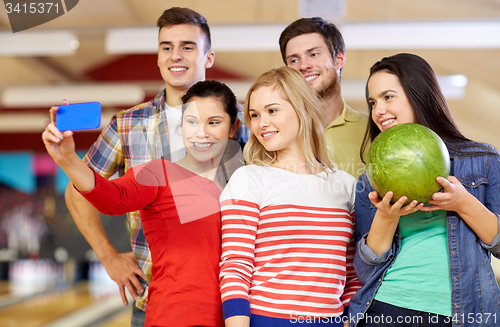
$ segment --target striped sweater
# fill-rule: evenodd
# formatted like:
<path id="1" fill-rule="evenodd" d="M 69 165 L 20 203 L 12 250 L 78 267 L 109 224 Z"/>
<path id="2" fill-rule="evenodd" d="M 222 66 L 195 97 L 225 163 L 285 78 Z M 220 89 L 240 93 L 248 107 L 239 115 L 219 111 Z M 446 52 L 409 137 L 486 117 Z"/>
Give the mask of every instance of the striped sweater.
<path id="1" fill-rule="evenodd" d="M 355 178 L 342 171 L 306 175 L 293 173 L 279 168 L 250 165 L 241 168 L 236 171 L 221 195 L 222 231 L 222 257 L 220 279 L 224 318 L 239 315 L 254 315 L 289 320 L 296 316 L 327 317 L 340 316 L 352 296 L 360 286 L 353 267 L 354 245 L 353 241 L 354 221 Z"/>

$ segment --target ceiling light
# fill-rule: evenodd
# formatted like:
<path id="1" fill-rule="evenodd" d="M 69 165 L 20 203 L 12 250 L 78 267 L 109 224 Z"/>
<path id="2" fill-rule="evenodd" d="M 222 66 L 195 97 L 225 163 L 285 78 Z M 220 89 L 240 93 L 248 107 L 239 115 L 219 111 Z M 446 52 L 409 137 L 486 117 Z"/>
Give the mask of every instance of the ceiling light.
<path id="1" fill-rule="evenodd" d="M 20 133 L 39 132 L 43 131 L 50 122 L 49 110 L 45 113 L 18 113 L 20 112 L 12 113 L 0 113 L 0 133 Z M 115 112 L 103 111 L 101 115 L 101 124 L 99 129 L 101 129 L 107 125 L 115 114 Z M 91 132 L 96 130 L 85 130 L 81 132 Z"/>
<path id="2" fill-rule="evenodd" d="M 458 75 L 437 76 L 438 82 L 444 95 L 447 100 L 457 99 L 461 99 L 465 94 L 465 88 L 468 82 L 468 80 L 466 76 L 462 74 L 456 74 Z"/>
<path id="3" fill-rule="evenodd" d="M 500 48 L 500 20 L 485 20 L 443 21 L 407 22 L 367 23 L 351 24 L 346 24 L 339 27 L 345 40 L 347 50 L 379 50 L 392 49 L 396 50 L 407 49 L 463 49 L 486 48 Z"/>
<path id="4" fill-rule="evenodd" d="M 87 86 L 12 88 L 6 90 L 1 98 L 3 106 L 18 107 L 48 107 L 61 103 L 62 99 L 67 99 L 72 103 L 80 102 L 97 101 L 106 106 L 121 105 L 133 106 L 143 101 L 145 91 L 149 93 L 153 90 L 161 89 L 164 85 L 159 83 L 152 84 L 131 85 L 131 84 L 100 86 L 91 87 Z M 0 114 L 0 132 L 23 132 L 42 131 L 49 122 L 48 113 L 23 113 L 17 112 L 13 113 L 5 112 Z M 463 75 L 450 75 L 448 76 L 438 76 L 438 81 L 447 100 L 458 99 L 464 96 L 467 77 Z M 348 101 L 364 101 L 366 80 L 342 80 L 342 97 Z M 223 81 L 230 87 L 237 97 L 238 101 L 243 102 L 253 81 Z M 101 129 L 109 122 L 114 112 L 103 111 L 101 121 Z M 103 98 L 103 93 L 109 98 Z M 99 92 L 96 88 L 102 89 Z"/>
<path id="5" fill-rule="evenodd" d="M 439 76 L 438 75 L 438 80 L 440 84 L 442 84 L 446 83 L 452 86 L 457 87 L 464 87 L 468 84 L 468 79 L 465 75 L 461 74 L 455 74 L 457 75 Z"/>
<path id="6" fill-rule="evenodd" d="M 2 93 L 0 102 L 2 106 L 7 108 L 48 107 L 59 104 L 65 99 L 72 103 L 77 103 L 93 101 L 99 102 L 104 106 L 129 106 L 138 104 L 144 100 L 145 93 L 140 86 L 133 84 L 94 84 L 92 85 L 49 86 L 19 87 L 12 87 L 4 89 Z"/>
<path id="7" fill-rule="evenodd" d="M 154 27 L 146 28 L 117 28 L 108 30 L 105 41 L 105 48 L 107 53 L 112 54 L 150 53 L 157 53 L 158 49 L 158 28 Z"/>
<path id="8" fill-rule="evenodd" d="M 376 50 L 389 49 L 393 50 L 416 49 L 450 49 L 473 48 L 500 48 L 500 19 L 495 20 L 486 20 L 403 22 L 338 24 L 343 36 L 348 50 Z M 279 51 L 278 39 L 281 33 L 287 25 L 228 25 L 228 26 L 211 26 L 212 46 L 214 51 L 241 52 L 262 51 Z M 106 51 L 113 54 L 150 53 L 157 53 L 158 28 L 124 28 L 109 30 L 106 39 Z"/>
<path id="9" fill-rule="evenodd" d="M 69 31 L 42 31 L 40 32 L 24 32 L 20 33 L 0 32 L 0 56 L 41 56 L 70 55 L 74 54 L 79 45 L 78 37 L 73 33 Z"/>
<path id="10" fill-rule="evenodd" d="M 459 99 L 463 97 L 465 93 L 465 88 L 467 84 L 467 77 L 464 75 L 449 75 L 445 76 L 438 76 L 437 78 L 446 100 Z M 348 80 L 342 79 L 341 84 L 341 89 L 342 97 L 347 100 L 357 101 L 361 101 L 365 100 L 365 96 L 366 80 Z M 239 101 L 244 101 L 248 91 L 254 81 L 246 82 L 239 82 L 227 81 L 226 83 L 233 91 Z"/>
<path id="11" fill-rule="evenodd" d="M 465 94 L 465 88 L 468 82 L 467 77 L 461 74 L 456 75 L 438 76 L 437 75 L 437 79 L 443 93 L 443 94 L 447 100 L 453 100 L 462 98 Z M 365 100 L 366 81 L 354 80 L 341 80 L 341 89 L 342 97 L 347 100 Z"/>

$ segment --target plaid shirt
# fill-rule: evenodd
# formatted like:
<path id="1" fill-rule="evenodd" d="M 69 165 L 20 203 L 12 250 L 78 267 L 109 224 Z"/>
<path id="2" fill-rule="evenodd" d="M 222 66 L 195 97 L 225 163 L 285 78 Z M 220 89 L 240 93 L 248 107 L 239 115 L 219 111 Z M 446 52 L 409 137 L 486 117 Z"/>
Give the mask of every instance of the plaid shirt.
<path id="1" fill-rule="evenodd" d="M 165 90 L 163 90 L 152 100 L 116 114 L 91 147 L 83 160 L 100 175 L 107 179 L 117 172 L 121 175 L 132 167 L 156 159 L 162 158 L 170 161 L 170 149 L 168 139 L 168 127 L 164 110 L 165 102 Z M 140 266 L 146 275 L 148 282 L 151 282 L 151 268 L 152 264 L 150 251 L 143 232 L 141 219 L 140 220 L 139 211 L 127 213 L 131 233 L 130 237 L 132 249 Z M 223 160 L 224 164 L 218 172 L 218 178 L 224 185 L 232 173 L 243 164 L 240 147 L 236 141 L 228 141 L 228 148 L 232 154 L 225 153 Z M 249 132 L 242 124 L 237 133 L 238 141 L 243 144 L 248 140 Z M 135 303 L 139 309 L 145 310 L 147 303 L 147 291 Z M 239 118 L 243 118 L 240 105 Z M 143 281 L 144 288 L 147 290 L 147 283 Z"/>

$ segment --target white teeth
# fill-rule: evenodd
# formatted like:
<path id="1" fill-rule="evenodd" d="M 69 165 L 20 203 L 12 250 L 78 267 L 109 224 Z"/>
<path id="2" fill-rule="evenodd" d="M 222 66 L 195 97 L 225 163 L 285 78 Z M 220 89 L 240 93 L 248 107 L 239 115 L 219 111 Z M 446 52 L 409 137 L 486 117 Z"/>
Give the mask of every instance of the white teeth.
<path id="1" fill-rule="evenodd" d="M 391 119 L 387 120 L 381 123 L 382 126 L 385 126 L 397 120 L 395 119 Z"/>
<path id="2" fill-rule="evenodd" d="M 308 81 L 313 79 L 319 75 L 314 75 L 306 77 L 307 82 Z"/>
<path id="3" fill-rule="evenodd" d="M 193 143 L 194 146 L 201 148 L 207 148 L 211 146 L 213 144 L 211 143 Z"/>
<path id="4" fill-rule="evenodd" d="M 169 69 L 172 71 L 177 72 L 188 70 L 186 69 L 188 68 L 180 67 L 173 67 Z"/>
<path id="5" fill-rule="evenodd" d="M 262 135 L 262 137 L 266 137 L 274 134 L 277 134 L 277 132 L 268 132 L 270 133 L 266 133 Z"/>

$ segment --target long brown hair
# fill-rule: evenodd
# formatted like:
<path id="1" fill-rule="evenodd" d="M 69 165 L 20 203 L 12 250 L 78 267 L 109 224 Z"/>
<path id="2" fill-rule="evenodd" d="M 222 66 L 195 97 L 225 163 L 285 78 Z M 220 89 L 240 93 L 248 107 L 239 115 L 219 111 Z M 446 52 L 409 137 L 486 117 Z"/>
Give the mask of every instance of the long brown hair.
<path id="1" fill-rule="evenodd" d="M 388 57 L 384 58 L 373 65 L 370 70 L 370 74 L 366 86 L 366 99 L 368 106 L 369 114 L 369 118 L 363 142 L 360 151 L 361 158 L 364 163 L 364 156 L 370 144 L 380 132 L 379 129 L 372 119 L 372 109 L 368 97 L 368 82 L 371 76 L 378 72 L 385 72 L 396 75 L 406 95 L 415 114 L 416 122 L 429 128 L 439 135 L 447 145 L 470 140 L 463 135 L 455 121 L 439 85 L 435 73 L 429 64 L 422 58 L 416 55 L 407 53 L 401 53 Z"/>

